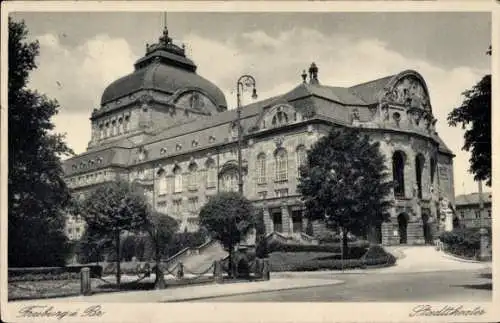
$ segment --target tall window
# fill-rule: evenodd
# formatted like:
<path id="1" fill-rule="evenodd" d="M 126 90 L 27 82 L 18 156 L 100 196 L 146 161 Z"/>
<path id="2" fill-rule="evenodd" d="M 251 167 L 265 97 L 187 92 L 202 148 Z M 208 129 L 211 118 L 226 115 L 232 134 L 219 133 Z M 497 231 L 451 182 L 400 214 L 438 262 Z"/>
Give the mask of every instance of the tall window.
<path id="1" fill-rule="evenodd" d="M 222 185 L 221 184 L 223 192 L 224 191 L 231 191 L 235 192 L 238 191 L 238 174 L 236 170 L 237 169 L 230 169 L 223 173 L 221 177 Z"/>
<path id="2" fill-rule="evenodd" d="M 417 194 L 418 198 L 422 198 L 422 175 L 424 164 L 424 159 L 423 155 L 419 154 L 418 154 L 415 159 L 416 180 L 417 188 Z"/>
<path id="3" fill-rule="evenodd" d="M 433 185 L 434 181 L 435 174 L 436 170 L 436 160 L 435 158 L 431 158 L 430 160 L 430 164 L 431 170 L 430 168 L 431 181 L 431 185 Z"/>
<path id="4" fill-rule="evenodd" d="M 123 123 L 123 118 L 120 117 L 118 120 L 118 134 L 122 134 L 124 132 Z"/>
<path id="5" fill-rule="evenodd" d="M 158 195 L 163 195 L 167 194 L 167 179 L 165 175 L 165 171 L 162 169 L 161 169 L 157 172 L 158 182 Z"/>
<path id="6" fill-rule="evenodd" d="M 188 185 L 188 189 L 191 190 L 195 190 L 198 188 L 197 181 L 197 175 L 196 177 L 197 170 L 197 166 L 194 162 L 190 164 L 189 168 Z"/>
<path id="7" fill-rule="evenodd" d="M 206 163 L 207 174 L 206 179 L 206 184 L 207 188 L 212 188 L 216 186 L 217 178 L 217 171 L 215 165 L 215 161 L 214 163 L 213 159 L 208 159 Z"/>
<path id="8" fill-rule="evenodd" d="M 174 172 L 174 193 L 177 193 L 182 192 L 183 188 L 182 187 L 183 180 L 182 182 L 182 175 L 180 167 L 176 166 L 174 169 L 173 174 Z"/>
<path id="9" fill-rule="evenodd" d="M 195 214 L 198 210 L 198 197 L 190 197 L 188 201 L 188 209 L 190 213 Z"/>
<path id="10" fill-rule="evenodd" d="M 266 182 L 266 157 L 264 153 L 262 153 L 258 155 L 256 164 L 257 182 L 258 184 L 262 184 Z"/>
<path id="11" fill-rule="evenodd" d="M 307 155 L 305 147 L 302 145 L 300 145 L 297 149 L 296 153 L 297 161 L 298 174 L 300 175 L 300 167 L 306 163 L 307 161 Z"/>
<path id="12" fill-rule="evenodd" d="M 404 169 L 405 157 L 404 153 L 400 151 L 396 151 L 393 155 L 392 160 L 393 175 L 394 187 L 394 193 L 396 197 L 405 197 L 404 173 Z"/>
<path id="13" fill-rule="evenodd" d="M 173 201 L 174 210 L 174 214 L 178 215 L 178 217 L 181 213 L 182 200 L 180 199 L 176 200 Z"/>
<path id="14" fill-rule="evenodd" d="M 276 181 L 286 181 L 287 179 L 287 154 L 286 150 L 282 149 L 279 149 L 275 154 L 275 175 Z"/>

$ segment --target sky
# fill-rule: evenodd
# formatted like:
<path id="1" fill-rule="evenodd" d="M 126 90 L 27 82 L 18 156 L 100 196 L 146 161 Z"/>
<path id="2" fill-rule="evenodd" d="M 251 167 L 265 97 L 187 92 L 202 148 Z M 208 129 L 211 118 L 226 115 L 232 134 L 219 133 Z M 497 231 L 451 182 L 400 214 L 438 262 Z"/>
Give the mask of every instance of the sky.
<path id="1" fill-rule="evenodd" d="M 464 100 L 461 93 L 475 84 L 486 74 L 491 72 L 491 59 L 485 53 L 491 42 L 491 15 L 487 13 L 420 12 L 364 13 L 317 12 L 283 13 L 276 12 L 244 13 L 175 12 L 167 14 L 167 23 L 171 38 L 186 44 L 188 56 L 198 65 L 197 73 L 218 85 L 225 94 L 229 107 L 234 109 L 236 80 L 243 74 L 249 73 L 256 78 L 259 100 L 289 91 L 301 82 L 300 73 L 314 61 L 318 66 L 320 83 L 332 86 L 349 86 L 412 69 L 422 74 L 427 83 L 439 134 L 454 153 L 455 191 L 456 195 L 477 191 L 477 185 L 468 171 L 470 154 L 462 151 L 464 130 L 447 126 L 446 118 L 447 114 Z M 28 26 L 30 39 L 38 39 L 40 46 L 38 69 L 31 74 L 30 87 L 58 100 L 61 112 L 54 118 L 57 133 L 65 133 L 69 146 L 77 153 L 84 152 L 90 139 L 90 115 L 92 110 L 99 107 L 101 93 L 111 82 L 133 71 L 133 63 L 145 54 L 146 43 L 155 43 L 163 30 L 164 13 L 103 12 L 55 13 L 19 13 L 11 14 L 15 20 L 23 19 Z M 249 96 L 243 99 L 244 103 L 251 103 Z"/>

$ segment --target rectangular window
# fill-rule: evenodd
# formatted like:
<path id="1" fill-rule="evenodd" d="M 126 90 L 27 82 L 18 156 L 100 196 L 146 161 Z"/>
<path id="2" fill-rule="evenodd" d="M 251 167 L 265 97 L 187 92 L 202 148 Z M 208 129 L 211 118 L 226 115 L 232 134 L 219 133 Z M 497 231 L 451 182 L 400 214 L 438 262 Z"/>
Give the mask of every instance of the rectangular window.
<path id="1" fill-rule="evenodd" d="M 193 171 L 189 173 L 188 178 L 188 188 L 190 191 L 194 191 L 198 189 L 197 180 L 196 171 Z"/>
<path id="2" fill-rule="evenodd" d="M 275 232 L 283 232 L 282 215 L 281 210 L 277 209 L 279 210 L 272 211 L 273 228 Z"/>
<path id="3" fill-rule="evenodd" d="M 266 199 L 267 195 L 267 191 L 262 191 L 264 192 L 260 192 L 258 193 L 259 199 Z"/>
<path id="4" fill-rule="evenodd" d="M 166 177 L 162 177 L 159 179 L 158 188 L 158 195 L 166 195 L 167 193 L 167 179 Z"/>
<path id="5" fill-rule="evenodd" d="M 491 209 L 488 209 L 488 218 L 491 218 Z"/>
<path id="6" fill-rule="evenodd" d="M 282 197 L 287 197 L 288 195 L 288 189 L 278 189 L 280 190 L 275 190 L 275 196 L 279 198 Z"/>
<path id="7" fill-rule="evenodd" d="M 207 188 L 212 188 L 216 187 L 217 178 L 216 173 L 216 169 L 213 167 L 207 170 L 206 184 Z"/>
<path id="8" fill-rule="evenodd" d="M 174 211 L 175 214 L 180 215 L 181 212 L 182 200 L 178 199 L 180 200 L 175 200 L 173 201 Z"/>
<path id="9" fill-rule="evenodd" d="M 257 159 L 256 167 L 257 177 L 257 182 L 258 184 L 262 184 L 266 183 L 266 159 L 261 157 Z"/>
<path id="10" fill-rule="evenodd" d="M 175 173 L 174 180 L 174 193 L 178 193 L 182 192 L 183 181 L 182 174 L 178 174 L 180 173 L 176 174 Z"/>
<path id="11" fill-rule="evenodd" d="M 189 198 L 188 203 L 188 209 L 190 213 L 197 213 L 198 209 L 198 198 L 196 197 L 191 197 L 193 198 Z"/>

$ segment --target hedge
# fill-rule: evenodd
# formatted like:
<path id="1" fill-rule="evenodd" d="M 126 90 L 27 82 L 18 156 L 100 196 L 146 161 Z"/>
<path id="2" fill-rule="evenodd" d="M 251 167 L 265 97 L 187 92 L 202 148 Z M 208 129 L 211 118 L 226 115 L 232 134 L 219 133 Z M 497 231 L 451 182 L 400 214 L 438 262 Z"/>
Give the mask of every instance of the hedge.
<path id="1" fill-rule="evenodd" d="M 102 273 L 102 267 L 99 265 L 81 265 L 77 266 L 55 267 L 20 268 L 10 268 L 8 271 L 8 281 L 33 281 L 56 280 L 60 280 L 79 279 L 81 269 L 87 266 L 90 270 L 90 274 L 92 278 L 101 277 Z"/>
<path id="2" fill-rule="evenodd" d="M 271 263 L 271 270 L 276 272 L 283 271 L 304 271 L 327 270 L 335 270 L 361 268 L 367 268 L 375 266 L 378 267 L 390 266 L 396 264 L 396 259 L 392 254 L 388 253 L 381 247 L 377 245 L 369 247 L 360 258 L 346 259 L 342 260 L 339 255 L 326 256 L 310 259 L 302 262 L 276 263 Z"/>
<path id="3" fill-rule="evenodd" d="M 277 241 L 272 241 L 268 247 L 268 252 L 274 252 L 278 251 L 283 252 L 323 252 L 342 253 L 342 243 L 321 244 L 317 245 L 293 244 L 284 244 Z M 348 249 L 345 255 L 350 254 L 359 255 L 359 257 L 366 252 L 370 245 L 371 244 L 367 241 L 362 240 L 354 242 L 348 244 Z"/>

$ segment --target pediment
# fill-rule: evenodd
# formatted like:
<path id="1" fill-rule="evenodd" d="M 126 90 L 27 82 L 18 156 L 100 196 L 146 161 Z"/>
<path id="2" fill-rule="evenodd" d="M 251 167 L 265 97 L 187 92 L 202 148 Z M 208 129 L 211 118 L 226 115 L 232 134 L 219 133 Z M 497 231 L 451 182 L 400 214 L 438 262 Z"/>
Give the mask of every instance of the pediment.
<path id="1" fill-rule="evenodd" d="M 174 95 L 172 102 L 175 107 L 193 112 L 207 115 L 211 115 L 217 112 L 218 110 L 213 100 L 208 97 L 208 95 L 198 90 L 185 90 L 181 92 Z"/>
<path id="2" fill-rule="evenodd" d="M 412 109 L 419 109 L 431 112 L 431 105 L 428 90 L 424 80 L 417 72 L 406 72 L 399 75 L 392 80 L 381 93 L 380 100 L 381 102 L 401 106 Z"/>

